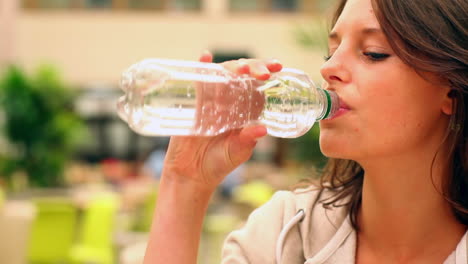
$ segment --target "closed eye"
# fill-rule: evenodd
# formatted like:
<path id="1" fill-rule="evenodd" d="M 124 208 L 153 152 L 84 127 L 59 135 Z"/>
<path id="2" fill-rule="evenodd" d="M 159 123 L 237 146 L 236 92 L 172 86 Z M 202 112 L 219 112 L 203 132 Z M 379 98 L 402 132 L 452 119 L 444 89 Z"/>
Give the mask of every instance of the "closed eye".
<path id="1" fill-rule="evenodd" d="M 369 60 L 374 61 L 380 61 L 384 60 L 390 56 L 391 55 L 383 53 L 367 52 L 362 53 L 367 57 L 368 57 Z"/>

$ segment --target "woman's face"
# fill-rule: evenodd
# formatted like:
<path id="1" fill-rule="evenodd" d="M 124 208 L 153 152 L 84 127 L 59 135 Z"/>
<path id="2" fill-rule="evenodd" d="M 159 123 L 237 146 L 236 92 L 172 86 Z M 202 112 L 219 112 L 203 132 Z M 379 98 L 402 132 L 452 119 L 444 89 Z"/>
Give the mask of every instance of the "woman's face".
<path id="1" fill-rule="evenodd" d="M 321 132 L 320 141 L 322 152 L 329 157 L 351 159 L 359 162 L 376 158 L 396 158 L 405 155 L 413 155 L 419 151 L 432 150 L 440 144 L 448 125 L 451 112 L 451 100 L 448 96 L 449 88 L 436 82 L 435 78 L 429 75 L 422 77 L 395 55 L 387 41 L 374 14 L 370 0 L 349 0 L 331 32 L 329 39 L 329 60 L 322 66 L 321 73 L 325 81 L 324 88 L 336 91 L 343 103 L 338 115 L 333 119 L 320 121 Z"/>

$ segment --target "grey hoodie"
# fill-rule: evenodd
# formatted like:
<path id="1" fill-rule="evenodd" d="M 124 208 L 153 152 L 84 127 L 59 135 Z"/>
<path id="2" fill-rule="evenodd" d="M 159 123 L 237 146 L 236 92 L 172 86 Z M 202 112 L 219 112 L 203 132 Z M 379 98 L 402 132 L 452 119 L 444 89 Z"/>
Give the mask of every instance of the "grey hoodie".
<path id="1" fill-rule="evenodd" d="M 301 263 L 308 264 L 324 264 L 333 263 L 346 264 L 355 262 L 356 234 L 350 223 L 345 207 L 339 207 L 331 209 L 325 209 L 319 201 L 331 195 L 330 191 L 321 191 L 316 187 L 292 191 L 279 191 L 264 205 L 253 212 L 250 216 L 246 224 L 242 229 L 232 232 L 227 238 L 224 246 L 222 264 L 278 264 L 282 263 L 291 264 Z M 465 234 L 455 250 L 443 264 L 468 264 L 467 259 L 468 249 L 467 234 Z"/>

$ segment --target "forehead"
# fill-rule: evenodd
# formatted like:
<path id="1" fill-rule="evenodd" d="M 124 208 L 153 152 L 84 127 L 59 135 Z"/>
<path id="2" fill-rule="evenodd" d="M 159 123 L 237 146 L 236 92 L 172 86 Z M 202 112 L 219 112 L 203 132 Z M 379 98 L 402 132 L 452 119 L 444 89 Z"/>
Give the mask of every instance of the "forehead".
<path id="1" fill-rule="evenodd" d="M 372 5 L 371 0 L 348 0 L 344 8 L 335 25 L 334 30 L 338 30 L 343 27 L 352 26 L 372 27 L 376 28 L 380 28 L 379 24 L 375 16 Z"/>

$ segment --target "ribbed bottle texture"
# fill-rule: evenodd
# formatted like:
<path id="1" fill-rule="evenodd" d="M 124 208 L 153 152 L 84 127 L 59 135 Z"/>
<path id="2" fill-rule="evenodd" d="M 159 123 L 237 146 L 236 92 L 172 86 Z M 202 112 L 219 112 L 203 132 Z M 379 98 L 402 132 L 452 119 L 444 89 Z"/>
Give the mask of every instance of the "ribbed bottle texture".
<path id="1" fill-rule="evenodd" d="M 246 75 L 237 75 L 225 69 L 220 64 L 188 61 L 160 59 L 146 59 L 132 66 L 122 74 L 121 87 L 125 94 L 118 100 L 118 114 L 136 132 L 144 135 L 157 136 L 188 135 L 213 136 L 234 129 L 240 128 L 250 124 L 257 123 L 265 125 L 269 134 L 277 137 L 292 138 L 301 136 L 309 130 L 317 120 L 328 118 L 334 115 L 339 106 L 338 97 L 334 92 L 318 89 L 306 74 L 298 70 L 287 68 L 273 74 L 268 81 L 260 81 Z"/>

